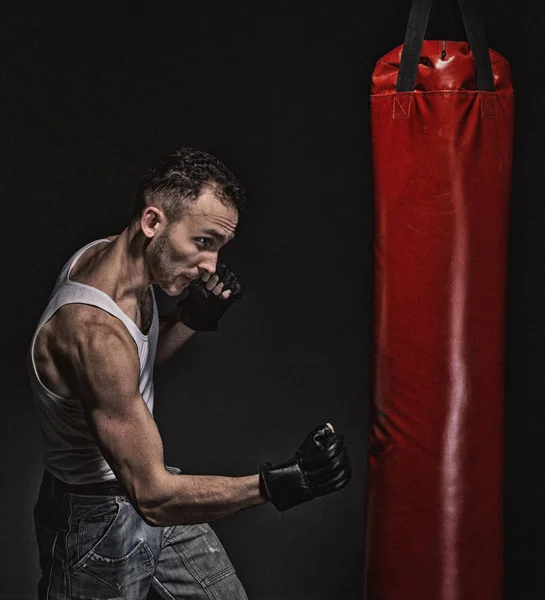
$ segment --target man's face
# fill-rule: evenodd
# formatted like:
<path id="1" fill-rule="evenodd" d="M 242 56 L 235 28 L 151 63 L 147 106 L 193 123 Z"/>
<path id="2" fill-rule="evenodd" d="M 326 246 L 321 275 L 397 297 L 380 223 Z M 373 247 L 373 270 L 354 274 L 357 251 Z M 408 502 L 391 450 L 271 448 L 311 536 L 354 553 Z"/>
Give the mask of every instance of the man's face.
<path id="1" fill-rule="evenodd" d="M 192 279 L 198 279 L 204 272 L 213 273 L 216 269 L 218 250 L 232 239 L 238 222 L 238 213 L 235 207 L 222 204 L 211 190 L 204 190 L 197 200 L 189 204 L 178 221 L 167 226 L 151 239 L 146 251 L 146 259 L 152 279 L 152 283 L 159 285 L 169 296 L 179 295 Z"/>

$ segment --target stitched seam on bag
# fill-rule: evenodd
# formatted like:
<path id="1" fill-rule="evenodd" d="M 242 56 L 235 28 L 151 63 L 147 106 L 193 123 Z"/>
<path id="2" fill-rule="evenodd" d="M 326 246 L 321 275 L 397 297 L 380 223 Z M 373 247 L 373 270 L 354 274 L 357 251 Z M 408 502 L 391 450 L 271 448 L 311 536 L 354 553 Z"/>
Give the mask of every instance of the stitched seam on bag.
<path id="1" fill-rule="evenodd" d="M 410 116 L 411 106 L 412 102 L 411 97 L 405 95 L 400 97 L 404 99 L 402 101 L 399 96 L 394 96 L 394 100 L 393 104 L 392 115 L 393 119 L 408 119 Z"/>
<path id="2" fill-rule="evenodd" d="M 498 118 L 497 107 L 497 101 L 495 97 L 487 96 L 481 96 L 481 118 L 491 118 L 495 119 Z"/>
<path id="3" fill-rule="evenodd" d="M 412 92 L 390 92 L 383 94 L 371 94 L 370 99 L 388 98 L 398 94 L 408 94 L 431 95 L 455 95 L 453 94 L 464 95 L 493 94 L 506 97 L 514 97 L 514 92 L 504 92 L 498 91 L 492 92 L 488 92 L 481 90 L 449 90 L 427 91 L 416 90 Z"/>

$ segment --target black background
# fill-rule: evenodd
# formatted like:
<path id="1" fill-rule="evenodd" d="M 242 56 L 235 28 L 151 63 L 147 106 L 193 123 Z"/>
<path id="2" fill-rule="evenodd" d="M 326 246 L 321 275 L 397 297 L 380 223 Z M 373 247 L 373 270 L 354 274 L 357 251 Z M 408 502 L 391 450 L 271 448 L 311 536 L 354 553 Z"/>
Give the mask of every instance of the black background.
<path id="1" fill-rule="evenodd" d="M 369 141 L 368 89 L 375 60 L 403 41 L 410 0 L 257 2 L 210 1 L 166 3 L 12 1 L 5 3 L 0 31 L 2 114 L 1 324 L 2 361 L 0 598 L 32 598 L 38 575 L 31 514 L 41 474 L 39 433 L 34 419 L 25 371 L 25 351 L 60 267 L 75 250 L 93 239 L 119 232 L 129 219 L 138 179 L 163 153 L 183 143 L 220 156 L 245 183 L 249 199 L 236 236 L 224 255 L 247 282 L 247 294 L 223 322 L 220 333 L 197 336 L 157 376 L 156 415 L 166 448 L 167 461 L 193 474 L 253 474 L 261 462 L 287 459 L 311 426 L 329 419 L 345 434 L 354 465 L 354 480 L 345 491 L 279 515 L 270 505 L 241 513 L 214 524 L 253 599 L 325 598 L 343 600 L 361 599 L 364 525 L 363 511 L 372 297 L 372 186 Z M 505 599 L 532 600 L 542 597 L 544 582 L 543 435 L 545 395 L 543 254 L 544 128 L 543 42 L 544 12 L 542 3 L 481 1 L 490 45 L 510 60 L 517 99 L 515 154 L 510 236 L 506 392 L 505 547 Z M 427 39 L 461 39 L 463 34 L 454 1 L 436 1 Z"/>

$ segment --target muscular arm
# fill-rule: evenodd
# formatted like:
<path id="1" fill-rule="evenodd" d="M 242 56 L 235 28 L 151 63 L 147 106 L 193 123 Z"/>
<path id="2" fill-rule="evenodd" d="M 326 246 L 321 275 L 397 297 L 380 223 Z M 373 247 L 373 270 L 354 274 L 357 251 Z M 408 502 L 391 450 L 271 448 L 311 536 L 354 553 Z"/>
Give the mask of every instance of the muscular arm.
<path id="1" fill-rule="evenodd" d="M 83 403 L 89 425 L 100 449 L 135 507 L 148 524 L 156 526 L 197 523 L 221 518 L 242 509 L 266 502 L 259 492 L 259 476 L 237 477 L 172 475 L 164 468 L 163 447 L 157 427 L 138 390 L 139 364 L 136 347 L 122 325 L 113 318 L 107 323 L 86 328 L 79 328 L 77 348 L 73 362 L 73 386 Z"/>
<path id="2" fill-rule="evenodd" d="M 171 358 L 193 335 L 196 332 L 184 325 L 180 320 L 180 307 L 174 311 L 166 315 L 160 317 L 160 326 L 155 365 L 159 366 Z"/>
<path id="3" fill-rule="evenodd" d="M 161 317 L 159 337 L 155 364 L 160 365 L 173 356 L 193 335 L 195 331 L 181 322 L 180 317 L 181 309 L 179 305 L 176 310 L 165 316 Z M 202 282 L 206 290 L 212 294 L 226 300 L 231 296 L 232 290 L 227 288 L 224 292 L 224 282 L 219 280 L 219 274 L 213 274 L 205 273 L 201 276 Z M 206 307 L 210 301 L 197 292 L 198 300 L 193 305 L 193 314 L 195 311 L 195 304 L 201 305 L 197 307 L 201 310 L 203 303 Z M 223 265 L 225 281 L 231 281 L 230 285 L 233 285 L 232 277 L 235 276 Z M 226 309 L 224 308 L 215 316 L 219 320 Z M 239 285 L 238 298 L 241 294 Z"/>

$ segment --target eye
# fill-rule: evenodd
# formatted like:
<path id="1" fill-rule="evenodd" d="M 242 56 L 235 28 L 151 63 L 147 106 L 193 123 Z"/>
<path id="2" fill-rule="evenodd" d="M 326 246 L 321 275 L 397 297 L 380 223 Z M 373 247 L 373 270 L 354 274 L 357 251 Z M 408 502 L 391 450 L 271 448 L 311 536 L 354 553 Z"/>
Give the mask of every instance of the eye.
<path id="1" fill-rule="evenodd" d="M 211 238 L 203 237 L 198 237 L 200 238 L 195 238 L 195 241 L 198 246 L 203 249 L 209 248 L 212 244 L 213 240 Z"/>

